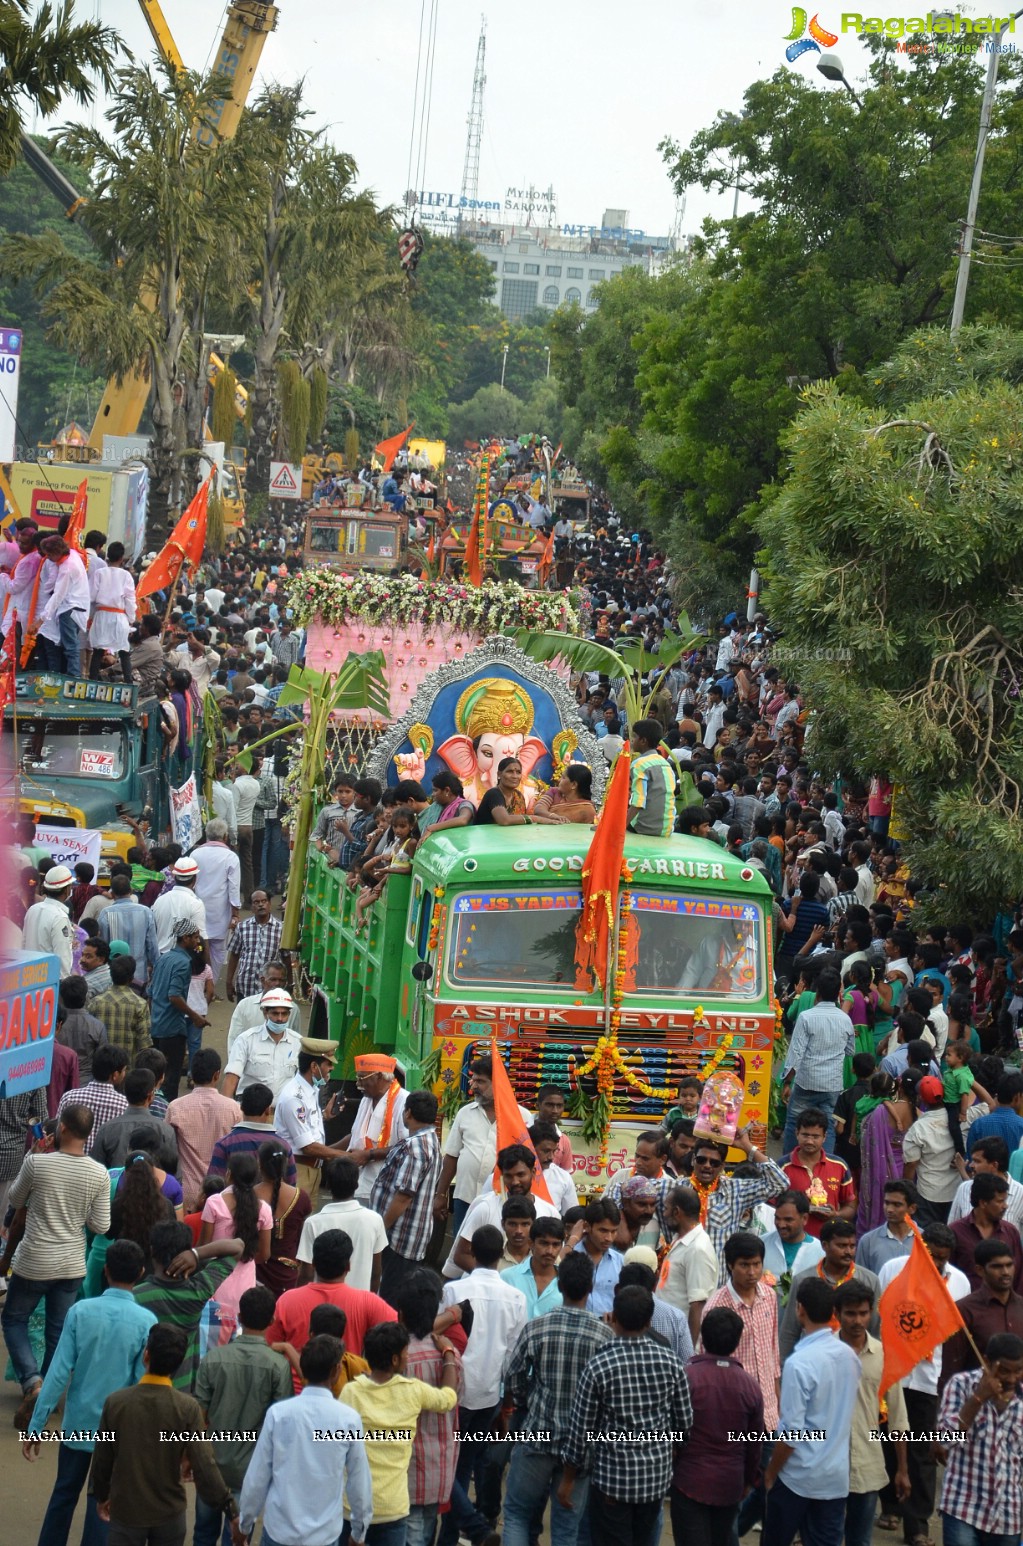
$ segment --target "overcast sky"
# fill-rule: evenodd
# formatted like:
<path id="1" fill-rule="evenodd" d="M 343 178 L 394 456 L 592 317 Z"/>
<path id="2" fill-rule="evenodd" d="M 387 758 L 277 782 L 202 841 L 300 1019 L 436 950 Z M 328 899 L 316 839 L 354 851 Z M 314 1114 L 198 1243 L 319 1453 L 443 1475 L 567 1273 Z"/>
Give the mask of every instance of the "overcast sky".
<path id="1" fill-rule="evenodd" d="M 439 0 L 436 57 L 424 189 L 460 194 L 466 131 L 481 14 L 487 17 L 485 120 L 478 196 L 502 200 L 509 186 L 555 187 L 560 222 L 598 224 L 605 208 L 626 209 L 633 227 L 667 235 L 676 206 L 657 145 L 667 135 L 684 144 L 721 109 L 737 111 L 747 84 L 784 66 L 784 40 L 792 25 L 792 6 L 784 0 L 535 0 Z M 262 79 L 289 82 L 304 76 L 316 123 L 328 126 L 337 147 L 355 155 L 362 182 L 387 202 L 400 202 L 407 188 L 421 0 L 279 0 L 279 29 L 267 42 L 262 59 Z M 205 68 L 220 37 L 223 15 L 210 0 L 163 0 L 163 8 L 187 65 Z M 77 0 L 81 14 L 98 10 L 137 54 L 150 52 L 150 38 L 136 0 Z M 699 188 L 690 190 L 683 229 L 693 231 L 715 204 Z M 842 54 L 849 76 L 858 75 L 865 55 L 854 39 L 842 39 Z M 792 67 L 833 91 L 814 71 L 812 54 Z M 838 23 L 839 6 L 821 20 Z"/>

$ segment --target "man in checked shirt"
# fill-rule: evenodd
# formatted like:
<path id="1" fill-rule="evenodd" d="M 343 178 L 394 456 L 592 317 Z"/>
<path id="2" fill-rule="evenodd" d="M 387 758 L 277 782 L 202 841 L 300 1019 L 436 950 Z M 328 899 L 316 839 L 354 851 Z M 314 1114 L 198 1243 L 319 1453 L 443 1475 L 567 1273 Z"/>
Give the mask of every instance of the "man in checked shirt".
<path id="1" fill-rule="evenodd" d="M 1023 1340 L 1011 1333 L 998 1333 L 987 1342 L 985 1371 L 954 1374 L 945 1388 L 938 1417 L 938 1431 L 959 1431 L 963 1440 L 936 1446 L 936 1453 L 946 1464 L 940 1507 L 943 1543 L 948 1546 L 1015 1546 L 1023 1526 L 1020 1485 L 1023 1480 Z"/>
<path id="2" fill-rule="evenodd" d="M 563 1508 L 571 1508 L 576 1475 L 589 1465 L 591 1476 L 589 1520 L 593 1546 L 656 1546 L 662 1504 L 670 1485 L 674 1450 L 692 1425 L 692 1409 L 685 1370 L 676 1355 L 649 1335 L 655 1300 L 649 1290 L 636 1286 L 621 1290 L 615 1298 L 611 1322 L 616 1339 L 594 1355 L 582 1370 L 569 1422 L 568 1436 L 563 1448 L 564 1468 L 556 1499 Z"/>

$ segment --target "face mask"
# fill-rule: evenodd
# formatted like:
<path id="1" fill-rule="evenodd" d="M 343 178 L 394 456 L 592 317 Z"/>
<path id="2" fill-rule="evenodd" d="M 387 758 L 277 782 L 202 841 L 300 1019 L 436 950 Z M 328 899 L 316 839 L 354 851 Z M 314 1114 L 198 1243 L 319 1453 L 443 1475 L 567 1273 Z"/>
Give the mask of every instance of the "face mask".
<path id="1" fill-rule="evenodd" d="M 318 1090 L 326 1086 L 327 1080 L 317 1073 L 313 1077 L 313 1087 Z"/>
<path id="2" fill-rule="evenodd" d="M 266 1031 L 272 1035 L 278 1035 L 287 1029 L 286 1023 L 279 1023 L 269 1020 L 265 1020 L 264 1024 Z"/>

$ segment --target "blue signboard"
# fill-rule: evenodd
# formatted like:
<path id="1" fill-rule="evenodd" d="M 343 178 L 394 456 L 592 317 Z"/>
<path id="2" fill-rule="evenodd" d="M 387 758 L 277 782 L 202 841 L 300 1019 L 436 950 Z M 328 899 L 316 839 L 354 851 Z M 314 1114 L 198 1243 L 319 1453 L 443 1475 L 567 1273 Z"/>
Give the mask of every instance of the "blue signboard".
<path id="1" fill-rule="evenodd" d="M 23 951 L 12 951 L 0 963 L 0 1100 L 48 1085 L 51 1073 L 56 1025 L 60 965 L 57 956 Z"/>

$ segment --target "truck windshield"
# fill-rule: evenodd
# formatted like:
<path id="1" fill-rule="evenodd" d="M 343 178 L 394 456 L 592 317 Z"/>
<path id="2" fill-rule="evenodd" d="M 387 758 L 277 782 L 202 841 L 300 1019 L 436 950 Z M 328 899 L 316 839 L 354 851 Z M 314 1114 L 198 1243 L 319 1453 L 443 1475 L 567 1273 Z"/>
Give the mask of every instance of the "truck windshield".
<path id="1" fill-rule="evenodd" d="M 558 984 L 575 986 L 575 931 L 582 899 L 578 889 L 570 891 L 509 891 L 460 896 L 453 905 L 454 923 L 449 947 L 448 976 L 453 984 L 502 983 L 533 987 Z"/>
<path id="2" fill-rule="evenodd" d="M 123 778 L 127 764 L 127 748 L 123 724 L 118 721 L 23 718 L 19 717 L 18 750 L 22 772 L 47 779 L 73 777 L 115 780 Z M 5 763 L 13 756 L 13 724 L 10 718 L 4 718 Z"/>
<path id="3" fill-rule="evenodd" d="M 635 955 L 635 987 L 638 992 L 756 998 L 763 994 L 760 909 L 752 903 L 687 896 L 679 893 L 633 891 L 631 924 L 638 932 L 638 949 L 629 952 Z"/>

